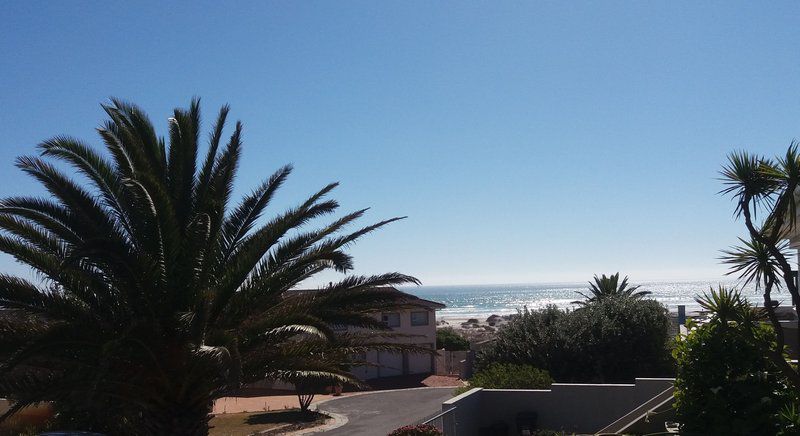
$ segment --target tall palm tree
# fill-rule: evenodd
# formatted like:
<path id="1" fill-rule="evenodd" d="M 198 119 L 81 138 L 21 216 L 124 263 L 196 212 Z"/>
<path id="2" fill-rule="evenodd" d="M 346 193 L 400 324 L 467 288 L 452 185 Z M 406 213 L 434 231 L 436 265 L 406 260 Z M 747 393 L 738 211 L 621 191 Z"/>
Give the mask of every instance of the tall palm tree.
<path id="1" fill-rule="evenodd" d="M 604 274 L 600 277 L 594 275 L 594 283 L 589 282 L 589 294 L 577 292 L 587 300 L 583 300 L 573 301 L 572 304 L 585 305 L 602 300 L 615 297 L 639 299 L 652 293 L 648 291 L 636 291 L 640 286 L 628 286 L 628 276 L 624 277 L 621 283 L 619 281 L 619 271 L 618 273 L 608 276 Z"/>
<path id="2" fill-rule="evenodd" d="M 720 173 L 724 188 L 719 192 L 733 198 L 735 204 L 734 217 L 743 219 L 749 238 L 740 239 L 742 245 L 723 251 L 722 261 L 731 266 L 729 274 L 736 274 L 747 283 L 753 283 L 762 291 L 765 313 L 775 331 L 777 341 L 775 345 L 765 347 L 767 357 L 777 366 L 790 382 L 795 391 L 800 392 L 800 371 L 785 358 L 784 347 L 789 339 L 784 337 L 782 324 L 775 312 L 771 292 L 785 289 L 791 297 L 792 305 L 797 312 L 800 301 L 800 294 L 787 240 L 797 234 L 798 203 L 800 188 L 800 154 L 797 142 L 792 141 L 784 154 L 773 159 L 742 151 L 730 153 Z M 794 338 L 792 345 L 796 348 L 800 347 L 800 338 Z"/>
<path id="3" fill-rule="evenodd" d="M 353 259 L 343 250 L 357 239 L 399 218 L 393 218 L 346 233 L 345 227 L 362 217 L 367 209 L 355 211 L 314 229 L 307 224 L 337 211 L 338 203 L 325 198 L 338 184 L 329 184 L 292 208 L 265 220 L 261 216 L 293 168 L 281 167 L 233 207 L 231 197 L 241 151 L 242 124 L 238 121 L 225 144 L 222 139 L 229 108 L 222 107 L 210 132 L 207 151 L 199 162 L 200 104 L 195 98 L 187 109 L 176 109 L 169 121 L 168 141 L 158 135 L 142 109 L 114 98 L 103 108 L 110 118 L 98 130 L 108 153 L 103 153 L 75 138 L 59 136 L 39 144 L 40 157 L 19 157 L 17 166 L 44 186 L 50 195 L 44 198 L 18 196 L 0 200 L 0 249 L 37 273 L 36 280 L 0 274 L 0 374 L 0 396 L 16 401 L 2 419 L 35 402 L 52 401 L 63 414 L 108 433 L 194 435 L 208 433 L 208 416 L 213 400 L 241 382 L 269 377 L 291 380 L 306 378 L 353 380 L 342 368 L 343 355 L 369 347 L 401 348 L 364 338 L 386 327 L 371 314 L 391 306 L 413 304 L 388 286 L 418 282 L 413 277 L 397 273 L 350 277 L 311 292 L 292 291 L 299 283 L 325 270 L 344 272 L 353 269 Z M 71 167 L 87 183 L 78 183 L 51 159 Z M 337 327 L 360 327 L 361 335 L 338 334 Z M 325 358 L 319 353 L 336 349 Z"/>

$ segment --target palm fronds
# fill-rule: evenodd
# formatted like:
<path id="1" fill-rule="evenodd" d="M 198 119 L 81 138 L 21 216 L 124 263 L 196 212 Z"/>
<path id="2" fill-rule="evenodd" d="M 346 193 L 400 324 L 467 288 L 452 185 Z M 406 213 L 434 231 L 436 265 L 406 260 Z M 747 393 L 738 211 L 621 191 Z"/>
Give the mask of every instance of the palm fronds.
<path id="1" fill-rule="evenodd" d="M 418 282 L 415 278 L 397 273 L 345 278 L 313 293 L 295 291 L 302 282 L 327 269 L 347 273 L 354 264 L 346 249 L 360 238 L 400 218 L 392 218 L 348 232 L 344 229 L 365 215 L 366 209 L 349 212 L 314 229 L 308 225 L 338 213 L 339 203 L 328 198 L 338 185 L 328 184 L 291 209 L 266 217 L 272 199 L 291 174 L 292 166 L 281 167 L 235 205 L 231 197 L 242 150 L 242 124 L 237 122 L 224 141 L 229 108 L 222 107 L 208 136 L 207 153 L 200 157 L 201 113 L 197 98 L 185 109 L 176 109 L 167 123 L 167 139 L 159 136 L 146 114 L 136 106 L 116 99 L 103 107 L 110 119 L 98 129 L 105 152 L 72 137 L 57 136 L 39 144 L 40 156 L 19 157 L 16 165 L 45 188 L 50 198 L 14 197 L 0 200 L 0 250 L 39 273 L 41 283 L 0 275 L 0 396 L 16 400 L 14 410 L 39 401 L 54 401 L 67 417 L 93 417 L 90 430 L 130 434 L 205 434 L 210 403 L 233 385 L 270 376 L 297 381 L 326 376 L 357 383 L 347 371 L 355 345 L 341 337 L 336 328 L 360 328 L 373 333 L 385 328 L 372 314 L 386 308 L 406 304 L 400 293 L 386 291 L 387 286 Z M 371 347 L 390 347 L 373 334 Z"/>
<path id="2" fill-rule="evenodd" d="M 609 298 L 627 298 L 640 299 L 652 293 L 648 291 L 636 291 L 640 286 L 628 286 L 628 276 L 623 277 L 622 282 L 619 282 L 619 272 L 608 276 L 604 274 L 600 277 L 594 275 L 594 283 L 589 282 L 588 294 L 581 292 L 577 292 L 587 300 L 582 300 L 574 301 L 570 304 L 583 305 Z"/>

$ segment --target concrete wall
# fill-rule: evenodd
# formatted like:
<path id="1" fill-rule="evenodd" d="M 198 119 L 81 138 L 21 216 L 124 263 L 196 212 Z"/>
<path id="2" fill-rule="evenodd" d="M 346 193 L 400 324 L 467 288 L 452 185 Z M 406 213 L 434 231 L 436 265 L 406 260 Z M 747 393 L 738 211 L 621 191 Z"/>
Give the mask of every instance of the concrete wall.
<path id="1" fill-rule="evenodd" d="M 510 390 L 474 389 L 443 404 L 443 411 L 456 407 L 456 412 L 449 414 L 454 416 L 456 433 L 445 433 L 449 435 L 468 436 L 478 435 L 479 428 L 488 426 L 497 421 L 504 421 L 514 433 L 517 413 L 534 411 L 538 414 L 538 428 L 580 433 L 593 433 L 610 424 L 635 408 L 663 391 L 673 384 L 674 379 L 637 379 L 635 384 L 553 384 L 550 390 Z"/>
<path id="2" fill-rule="evenodd" d="M 780 323 L 782 327 L 784 335 L 784 343 L 788 346 L 789 350 L 789 354 L 792 359 L 797 359 L 800 354 L 798 351 L 798 330 L 796 321 L 781 321 Z"/>
<path id="3" fill-rule="evenodd" d="M 482 408 L 482 388 L 474 388 L 443 403 L 442 408 L 443 413 L 452 410 L 452 412 L 442 416 L 442 429 L 445 436 L 469 436 L 478 435 L 478 429 L 480 425 L 480 415 L 483 413 Z"/>

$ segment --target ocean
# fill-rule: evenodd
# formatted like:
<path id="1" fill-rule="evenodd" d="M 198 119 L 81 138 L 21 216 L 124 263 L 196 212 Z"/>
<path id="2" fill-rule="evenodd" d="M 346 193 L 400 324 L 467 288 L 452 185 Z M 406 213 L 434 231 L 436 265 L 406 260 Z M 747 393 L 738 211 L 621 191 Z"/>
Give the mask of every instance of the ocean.
<path id="1" fill-rule="evenodd" d="M 477 318 L 482 320 L 493 314 L 503 315 L 516 313 L 524 307 L 535 309 L 551 304 L 564 308 L 571 307 L 571 301 L 583 299 L 577 292 L 586 292 L 589 284 L 583 283 L 483 285 L 403 287 L 403 290 L 423 298 L 443 303 L 448 307 L 438 312 L 437 316 L 442 319 L 458 319 Z M 648 297 L 660 301 L 672 311 L 677 311 L 678 304 L 687 306 L 687 311 L 700 308 L 694 299 L 698 295 L 722 284 L 730 287 L 737 286 L 738 282 L 729 280 L 699 281 L 646 282 L 632 283 L 642 286 L 638 289 L 653 292 Z M 755 305 L 763 305 L 761 294 L 756 293 L 752 286 L 743 289 L 743 294 Z M 790 300 L 789 293 L 784 292 L 773 293 L 773 299 L 784 302 Z"/>

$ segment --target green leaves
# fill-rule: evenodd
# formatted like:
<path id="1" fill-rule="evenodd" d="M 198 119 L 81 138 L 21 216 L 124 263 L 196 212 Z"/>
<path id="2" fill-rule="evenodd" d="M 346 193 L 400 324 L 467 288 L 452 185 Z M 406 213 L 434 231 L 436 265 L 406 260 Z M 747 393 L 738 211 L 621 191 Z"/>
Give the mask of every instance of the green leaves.
<path id="1" fill-rule="evenodd" d="M 792 384 L 795 390 L 800 389 L 800 372 L 786 361 L 783 355 L 784 337 L 780 323 L 772 308 L 771 292 L 773 288 L 786 288 L 791 296 L 795 309 L 800 298 L 795 273 L 788 254 L 789 240 L 797 238 L 796 220 L 797 216 L 798 185 L 800 181 L 800 156 L 797 142 L 792 142 L 784 155 L 771 159 L 742 152 L 732 152 L 721 172 L 723 183 L 727 186 L 720 193 L 732 195 L 736 204 L 734 214 L 743 218 L 750 239 L 740 239 L 742 245 L 723 251 L 722 262 L 731 265 L 730 274 L 736 274 L 747 283 L 755 283 L 757 288 L 763 290 L 764 303 L 769 320 L 776 330 L 777 342 L 775 347 L 764 346 L 765 353 Z M 700 299 L 710 307 L 719 307 L 726 316 L 737 303 L 734 298 L 722 290 Z M 757 217 L 758 213 L 765 213 L 765 217 L 758 222 Z M 795 346 L 800 345 L 797 337 Z"/>
<path id="2" fill-rule="evenodd" d="M 741 245 L 722 251 L 723 255 L 721 259 L 724 264 L 730 265 L 730 271 L 726 274 L 738 274 L 740 279 L 744 281 L 744 285 L 754 283 L 758 289 L 770 283 L 781 287 L 781 275 L 780 264 L 773 254 L 769 246 L 756 239 L 747 240 L 739 238 Z M 777 248 L 786 256 L 788 255 L 788 241 L 780 241 Z"/>
<path id="3" fill-rule="evenodd" d="M 723 183 L 726 187 L 719 193 L 733 196 L 738 203 L 734 214 L 738 217 L 744 212 L 744 207 L 751 201 L 757 206 L 765 204 L 769 205 L 775 202 L 775 195 L 780 187 L 782 174 L 774 162 L 764 158 L 753 155 L 744 151 L 729 153 L 727 163 L 720 172 Z"/>
<path id="4" fill-rule="evenodd" d="M 399 273 L 345 278 L 320 290 L 293 291 L 302 282 L 327 269 L 345 273 L 353 268 L 353 258 L 344 250 L 360 238 L 401 218 L 392 218 L 348 232 L 344 229 L 365 215 L 364 208 L 310 229 L 311 224 L 338 211 L 338 202 L 327 198 L 338 184 L 328 184 L 295 207 L 264 218 L 277 191 L 288 179 L 293 167 L 281 167 L 234 207 L 231 198 L 241 152 L 242 123 L 237 122 L 222 146 L 229 109 L 222 107 L 209 134 L 207 152 L 200 163 L 200 101 L 194 98 L 187 109 L 176 109 L 166 124 L 167 139 L 159 136 L 145 113 L 135 105 L 114 99 L 103 107 L 110 119 L 98 129 L 105 152 L 72 137 L 56 136 L 39 144 L 40 157 L 20 157 L 16 164 L 49 192 L 49 198 L 14 197 L 0 200 L 0 249 L 40 273 L 41 284 L 0 275 L 0 345 L 0 396 L 16 399 L 20 407 L 31 402 L 54 400 L 66 416 L 85 421 L 89 430 L 125 434 L 179 434 L 205 432 L 209 404 L 235 381 L 254 381 L 269 374 L 299 381 L 304 377 L 330 377 L 357 383 L 347 371 L 353 352 L 367 346 L 402 351 L 402 345 L 384 343 L 379 330 L 385 328 L 372 314 L 383 309 L 408 304 L 403 294 L 386 287 L 419 281 Z M 363 328 L 369 338 L 342 335 L 339 329 Z"/>
<path id="5" fill-rule="evenodd" d="M 693 325 L 688 334 L 679 336 L 675 343 L 673 353 L 678 365 L 675 396 L 677 417 L 683 425 L 683 431 L 693 434 L 774 434 L 778 429 L 776 416 L 781 407 L 791 398 L 792 394 L 779 370 L 765 355 L 765 349 L 775 346 L 776 334 L 770 325 L 758 321 L 755 310 L 737 291 L 721 287 L 697 299 L 703 308 L 712 312 L 712 316 L 707 322 Z"/>
<path id="6" fill-rule="evenodd" d="M 765 319 L 763 310 L 754 307 L 743 297 L 737 289 L 729 289 L 723 286 L 719 286 L 716 290 L 711 288 L 709 293 L 705 293 L 701 296 L 695 298 L 695 301 L 704 309 L 711 313 L 715 319 L 724 324 L 729 321 L 751 323 Z"/>
<path id="7" fill-rule="evenodd" d="M 478 355 L 478 370 L 493 362 L 524 364 L 548 371 L 557 382 L 606 383 L 629 382 L 638 377 L 658 377 L 671 375 L 670 360 L 667 348 L 669 324 L 669 318 L 666 308 L 658 302 L 650 299 L 606 298 L 572 311 L 563 311 L 553 306 L 535 311 L 524 311 L 499 330 L 495 341 Z"/>
<path id="8" fill-rule="evenodd" d="M 648 291 L 636 291 L 640 286 L 628 286 L 628 278 L 626 275 L 620 284 L 619 280 L 619 272 L 607 277 L 604 273 L 602 277 L 594 276 L 594 283 L 589 282 L 589 295 L 579 292 L 587 301 L 573 301 L 571 304 L 584 305 L 610 298 L 625 298 L 640 299 L 652 293 Z"/>

